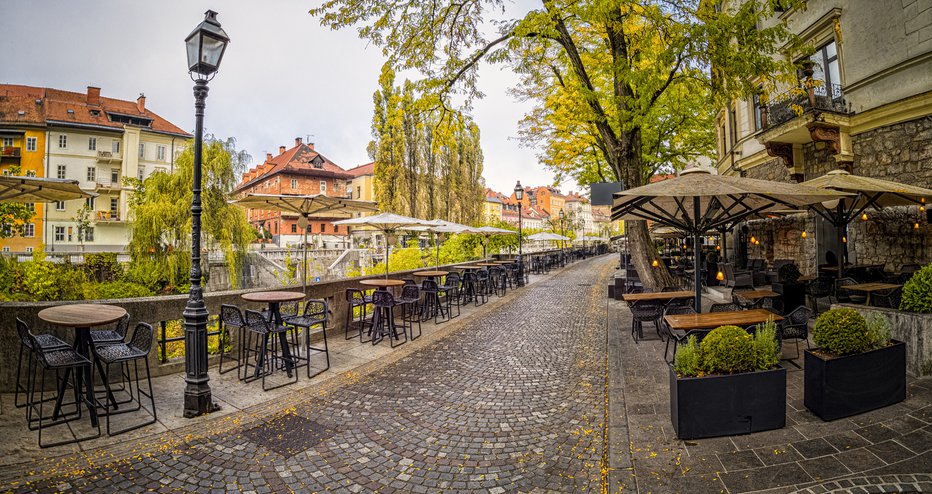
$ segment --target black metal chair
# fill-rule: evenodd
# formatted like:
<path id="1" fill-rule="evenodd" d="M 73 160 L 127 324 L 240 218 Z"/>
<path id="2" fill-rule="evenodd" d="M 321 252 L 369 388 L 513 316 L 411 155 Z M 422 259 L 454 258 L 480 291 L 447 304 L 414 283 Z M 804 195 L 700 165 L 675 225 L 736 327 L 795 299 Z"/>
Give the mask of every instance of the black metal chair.
<path id="1" fill-rule="evenodd" d="M 151 348 L 153 337 L 153 327 L 146 323 L 138 323 L 134 329 L 130 341 L 126 343 L 95 345 L 93 351 L 96 358 L 105 365 L 104 376 L 111 376 L 110 367 L 115 364 L 120 365 L 122 375 L 130 376 L 129 363 L 133 363 L 134 379 L 128 379 L 126 392 L 130 399 L 119 403 L 136 402 L 135 407 L 131 408 L 112 409 L 107 400 L 103 401 L 107 423 L 106 427 L 108 435 L 116 435 L 141 428 L 157 422 L 157 415 L 148 357 Z M 149 399 L 151 420 L 125 427 L 116 431 L 111 430 L 111 416 L 142 410 L 142 396 Z M 143 391 L 140 383 L 139 366 L 140 360 L 144 363 L 148 392 Z M 111 390 L 109 380 L 105 378 L 103 383 L 108 390 Z M 136 396 L 133 397 L 133 381 L 135 381 Z"/>
<path id="2" fill-rule="evenodd" d="M 661 325 L 660 321 L 663 315 L 664 309 L 664 304 L 651 301 L 643 301 L 629 305 L 632 315 L 632 336 L 636 343 L 643 337 L 643 322 L 650 322 L 654 324 L 658 337 L 663 341 L 664 338 L 661 332 Z"/>
<path id="3" fill-rule="evenodd" d="M 303 366 L 307 368 L 307 377 L 312 378 L 330 368 L 329 349 L 326 332 L 328 320 L 331 314 L 327 302 L 321 299 L 311 299 L 305 302 L 304 309 L 299 314 L 286 317 L 282 322 L 293 327 L 298 331 L 304 328 L 304 342 L 303 346 L 305 354 L 301 356 L 297 345 L 292 357 L 297 361 L 295 368 Z M 326 366 L 311 375 L 311 352 L 324 354 L 326 358 Z M 316 347 L 311 345 L 312 336 L 318 327 L 322 336 L 323 347 Z"/>
<path id="4" fill-rule="evenodd" d="M 742 309 L 746 310 L 752 308 L 755 304 L 755 302 L 746 298 L 740 292 L 732 291 L 732 304 L 736 305 Z"/>
<path id="5" fill-rule="evenodd" d="M 387 336 L 390 341 L 390 345 L 392 348 L 408 342 L 407 334 L 404 330 L 400 332 L 404 337 L 404 341 L 401 341 L 394 316 L 394 309 L 396 305 L 393 295 L 389 291 L 377 290 L 372 294 L 372 303 L 374 307 L 374 313 L 372 335 L 372 345 L 380 343 Z M 400 341 L 396 346 L 396 340 Z"/>
<path id="6" fill-rule="evenodd" d="M 371 297 L 366 295 L 362 290 L 350 288 L 345 291 L 347 307 L 344 330 L 345 341 L 358 336 L 362 344 L 371 340 L 363 340 L 363 333 L 368 331 L 371 335 L 372 319 L 368 311 L 368 307 L 371 302 Z M 351 335 L 354 330 L 356 333 Z"/>
<path id="7" fill-rule="evenodd" d="M 667 337 L 665 348 L 664 358 L 666 359 L 671 340 L 673 341 L 673 353 L 670 362 L 676 357 L 677 346 L 680 342 L 685 341 L 685 334 L 677 334 L 664 320 L 663 323 Z M 695 309 L 691 306 L 667 306 L 664 312 L 664 315 L 675 315 L 696 314 Z"/>
<path id="8" fill-rule="evenodd" d="M 476 277 L 476 292 L 481 296 L 483 300 L 483 304 L 488 301 L 488 296 L 491 290 L 490 280 L 488 271 L 484 270 L 479 270 L 475 273 Z"/>
<path id="9" fill-rule="evenodd" d="M 423 318 L 428 318 L 433 317 L 435 324 L 449 320 L 451 317 L 451 298 L 448 291 L 435 280 L 431 279 L 427 279 L 422 282 L 421 291 L 425 294 L 423 312 Z"/>
<path id="10" fill-rule="evenodd" d="M 25 336 L 29 333 L 28 325 L 20 319 L 16 318 L 16 324 L 20 337 L 20 345 L 18 361 L 16 372 L 16 384 L 14 400 L 14 404 L 16 408 L 21 408 L 29 405 L 27 383 L 22 383 L 22 376 L 23 358 L 25 353 L 27 361 L 27 370 L 26 374 L 27 378 L 35 371 L 33 365 L 35 361 L 35 353 L 38 351 L 49 351 L 59 349 L 70 349 L 71 346 L 53 335 L 49 334 L 34 334 L 32 339 Z M 24 401 L 20 402 L 20 393 L 23 393 Z M 33 346 L 33 339 L 38 343 L 38 347 Z"/>
<path id="11" fill-rule="evenodd" d="M 87 396 L 79 385 L 77 376 L 81 373 L 93 377 L 93 368 L 90 361 L 69 347 L 54 346 L 44 349 L 38 337 L 32 334 L 27 325 L 17 318 L 17 330 L 22 341 L 31 351 L 31 356 L 35 363 L 35 367 L 30 365 L 26 395 L 27 425 L 30 430 L 38 431 L 38 445 L 43 448 L 75 443 L 100 437 L 101 433 L 99 423 L 96 419 L 96 404 L 93 396 Z M 92 416 L 92 423 L 96 423 L 96 433 L 80 437 L 48 443 L 42 443 L 42 431 L 52 427 L 63 425 L 65 430 L 71 431 L 67 423 L 82 418 L 82 405 L 87 406 Z M 48 382 L 46 373 L 54 370 L 56 395 L 51 398 L 45 398 L 45 390 Z M 64 396 L 70 383 L 74 396 L 74 403 L 64 403 Z M 75 411 L 68 413 L 56 413 L 61 407 L 75 405 Z M 55 411 L 46 415 L 45 404 L 54 400 Z M 34 396 L 38 390 L 39 397 Z"/>
<path id="12" fill-rule="evenodd" d="M 670 286 L 668 287 L 663 287 L 661 290 L 662 293 L 667 293 L 679 291 L 681 290 L 678 287 L 674 286 Z"/>
<path id="13" fill-rule="evenodd" d="M 462 296 L 461 289 L 461 279 L 459 273 L 451 272 L 445 277 L 444 284 L 439 286 L 447 293 L 447 297 L 451 305 L 456 307 L 456 315 L 454 316 L 451 309 L 450 314 L 451 319 L 460 315 L 461 315 L 461 300 Z"/>
<path id="14" fill-rule="evenodd" d="M 709 313 L 722 312 L 729 312 L 742 310 L 740 306 L 734 303 L 715 303 L 710 305 Z"/>
<path id="15" fill-rule="evenodd" d="M 245 317 L 248 331 L 246 331 L 247 339 L 244 355 L 245 382 L 251 382 L 261 378 L 263 391 L 267 391 L 298 382 L 297 372 L 294 372 L 293 379 L 270 387 L 267 383 L 267 377 L 273 374 L 276 368 L 282 367 L 286 369 L 288 377 L 292 379 L 292 368 L 295 364 L 290 355 L 285 355 L 282 348 L 282 355 L 278 355 L 278 339 L 272 337 L 290 331 L 286 326 L 277 326 L 269 322 L 265 315 L 258 311 L 246 310 Z M 254 361 L 250 365 L 250 356 L 254 356 Z"/>
<path id="16" fill-rule="evenodd" d="M 421 319 L 422 313 L 421 296 L 419 287 L 415 285 L 410 285 L 406 284 L 402 288 L 401 296 L 395 302 L 401 309 L 401 314 L 400 318 L 404 327 L 408 332 L 410 340 L 414 340 L 420 337 L 422 333 Z M 416 322 L 418 331 L 416 337 L 413 330 Z"/>
<path id="17" fill-rule="evenodd" d="M 666 308 L 679 307 L 687 307 L 694 308 L 694 297 L 688 297 L 686 298 L 674 298 L 669 300 L 666 304 Z"/>
<path id="18" fill-rule="evenodd" d="M 844 288 L 845 286 L 859 284 L 855 279 L 848 277 L 835 280 L 835 297 L 837 302 L 842 303 L 861 304 L 865 303 L 867 298 L 866 295 L 850 290 Z"/>
<path id="19" fill-rule="evenodd" d="M 779 345 L 782 351 L 782 342 L 788 339 L 794 339 L 796 344 L 796 356 L 791 361 L 796 367 L 800 367 L 792 361 L 800 357 L 799 348 L 799 340 L 805 340 L 807 344 L 807 348 L 811 348 L 808 338 L 808 322 L 813 314 L 812 310 L 804 306 L 800 306 L 787 315 L 783 320 L 778 323 L 778 329 L 777 336 Z"/>
<path id="20" fill-rule="evenodd" d="M 898 287 L 893 289 L 875 293 L 871 297 L 872 305 L 876 307 L 898 309 L 900 305 L 902 294 L 902 287 Z"/>
<path id="21" fill-rule="evenodd" d="M 91 330 L 90 335 L 92 345 L 115 343 L 123 343 L 127 334 L 129 323 L 129 314 L 125 315 L 117 321 L 113 329 Z"/>
<path id="22" fill-rule="evenodd" d="M 494 294 L 500 297 L 506 295 L 507 283 L 505 277 L 505 273 L 503 268 L 499 266 L 494 266 L 489 268 L 489 273 L 490 291 Z"/>
<path id="23" fill-rule="evenodd" d="M 812 309 L 815 315 L 819 315 L 819 299 L 828 298 L 830 304 L 833 288 L 833 281 L 829 278 L 820 276 L 806 284 L 806 294 L 812 305 Z"/>
<path id="24" fill-rule="evenodd" d="M 242 367 L 244 349 L 246 322 L 240 309 L 234 305 L 226 304 L 222 304 L 220 310 L 220 341 L 219 348 L 220 352 L 218 373 L 223 374 L 232 370 L 237 369 L 239 378 L 243 380 L 243 376 L 238 373 Z M 231 359 L 226 349 L 226 343 L 230 337 L 230 328 L 236 329 L 237 333 L 236 341 L 237 345 L 235 361 L 236 365 L 225 370 L 223 368 L 224 361 Z"/>

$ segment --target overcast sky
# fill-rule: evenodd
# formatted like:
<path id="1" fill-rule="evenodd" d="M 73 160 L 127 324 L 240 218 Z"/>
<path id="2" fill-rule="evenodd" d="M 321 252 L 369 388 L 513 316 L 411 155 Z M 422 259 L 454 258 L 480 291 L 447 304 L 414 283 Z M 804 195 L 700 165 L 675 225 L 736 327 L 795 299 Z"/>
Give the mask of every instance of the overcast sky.
<path id="1" fill-rule="evenodd" d="M 68 0 L 4 0 L 4 15 L 0 17 L 0 29 L 5 39 L 0 76 L 1 82 L 41 86 L 83 92 L 88 84 L 101 87 L 102 96 L 131 100 L 145 92 L 147 107 L 184 129 L 194 130 L 192 83 L 187 73 L 183 40 L 203 18 L 203 12 L 212 7 L 231 40 L 219 72 L 210 85 L 205 124 L 207 131 L 223 137 L 231 136 L 257 160 L 282 145 L 292 147 L 295 136 L 310 137 L 318 150 L 345 169 L 368 162 L 366 147 L 371 138 L 372 97 L 383 60 L 379 49 L 358 38 L 353 29 L 334 31 L 323 28 L 306 11 L 321 0 L 282 0 L 260 2 L 241 0 L 76 1 Z M 489 186 L 503 192 L 511 190 L 519 178 L 525 186 L 551 184 L 554 176 L 537 162 L 534 152 L 516 142 L 517 122 L 530 106 L 516 101 L 505 91 L 518 80 L 508 68 L 486 65 L 480 69 L 480 85 L 487 98 L 476 103 L 472 114 L 481 129 L 485 166 L 484 175 Z M 537 1 L 516 0 L 509 10 L 525 12 Z"/>

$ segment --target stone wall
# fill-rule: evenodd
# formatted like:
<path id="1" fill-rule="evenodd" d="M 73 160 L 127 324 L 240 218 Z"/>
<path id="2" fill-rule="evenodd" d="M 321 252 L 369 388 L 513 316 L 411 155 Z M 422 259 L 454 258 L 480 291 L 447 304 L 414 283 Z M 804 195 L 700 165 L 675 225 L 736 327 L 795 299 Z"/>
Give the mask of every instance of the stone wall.
<path id="1" fill-rule="evenodd" d="M 896 310 L 843 304 L 845 305 L 833 305 L 833 307 L 849 307 L 856 310 L 864 316 L 872 312 L 879 313 L 885 317 L 890 324 L 892 337 L 897 340 L 902 341 L 906 344 L 907 373 L 917 377 L 932 375 L 932 314 L 905 313 Z"/>
<path id="2" fill-rule="evenodd" d="M 829 145 L 824 142 L 810 142 L 802 145 L 802 149 L 804 158 L 803 168 L 805 180 L 809 180 L 825 174 L 829 171 L 839 168 Z"/>
<path id="3" fill-rule="evenodd" d="M 774 158 L 774 159 L 754 167 L 747 170 L 745 176 L 749 178 L 785 182 L 792 182 L 788 169 L 780 158 Z"/>
<path id="4" fill-rule="evenodd" d="M 815 274 L 815 257 L 816 241 L 813 228 L 813 222 L 808 214 L 797 214 L 781 218 L 748 221 L 747 225 L 749 229 L 749 234 L 760 240 L 760 245 L 750 246 L 748 252 L 749 259 L 762 258 L 772 264 L 777 259 L 793 259 L 803 274 Z M 804 230 L 808 233 L 805 239 L 801 236 Z"/>
<path id="5" fill-rule="evenodd" d="M 849 240 L 849 254 L 857 264 L 884 264 L 887 270 L 898 271 L 903 264 L 918 264 L 923 265 L 932 262 L 932 227 L 923 214 L 921 220 L 918 207 L 895 207 L 876 211 L 872 210 L 868 211 L 868 221 L 857 219 L 850 223 L 848 228 Z M 914 229 L 917 222 L 921 228 Z"/>
<path id="6" fill-rule="evenodd" d="M 855 159 L 853 168 L 854 174 L 907 183 L 932 189 L 932 115 L 922 118 L 879 128 L 853 136 L 852 142 Z"/>

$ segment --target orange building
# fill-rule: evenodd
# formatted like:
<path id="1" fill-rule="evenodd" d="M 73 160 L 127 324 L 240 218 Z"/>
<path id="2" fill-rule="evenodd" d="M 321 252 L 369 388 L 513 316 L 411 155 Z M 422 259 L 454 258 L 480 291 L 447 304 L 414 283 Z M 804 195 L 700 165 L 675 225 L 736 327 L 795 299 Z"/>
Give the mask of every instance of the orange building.
<path id="1" fill-rule="evenodd" d="M 269 152 L 264 162 L 252 168 L 246 172 L 235 191 L 240 194 L 254 193 L 261 194 L 288 194 L 303 195 L 322 194 L 342 198 L 349 197 L 352 192 L 351 183 L 354 176 L 315 150 L 313 143 L 303 143 L 302 138 L 296 138 L 294 147 L 286 150 L 285 146 L 280 146 L 278 155 L 273 157 Z M 274 211 L 248 209 L 247 214 L 248 221 L 257 229 L 271 234 L 274 243 L 284 246 L 298 244 L 303 240 L 303 233 L 298 223 L 299 215 Z M 338 235 L 343 236 L 348 233 L 346 228 L 331 223 L 340 218 L 313 218 L 307 225 L 307 234 Z"/>

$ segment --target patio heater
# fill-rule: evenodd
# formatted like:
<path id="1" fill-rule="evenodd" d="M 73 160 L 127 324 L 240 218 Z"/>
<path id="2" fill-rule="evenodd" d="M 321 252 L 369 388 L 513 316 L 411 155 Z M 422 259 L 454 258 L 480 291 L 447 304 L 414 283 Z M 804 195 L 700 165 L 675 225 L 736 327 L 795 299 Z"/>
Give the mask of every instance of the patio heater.
<path id="1" fill-rule="evenodd" d="M 217 72 L 229 39 L 216 18 L 218 12 L 207 10 L 204 19 L 185 40 L 189 73 L 194 82 L 195 112 L 196 122 L 195 131 L 191 214 L 192 218 L 191 264 L 189 297 L 183 314 L 185 329 L 185 370 L 184 417 L 191 418 L 217 410 L 219 406 L 213 402 L 208 380 L 207 325 L 208 314 L 203 298 L 202 277 L 200 260 L 202 163 L 203 121 L 209 82 Z"/>
<path id="2" fill-rule="evenodd" d="M 518 286 L 524 286 L 524 274 L 523 251 L 522 215 L 523 205 L 522 206 L 523 192 L 523 188 L 518 180 L 514 189 L 514 193 L 518 203 L 519 223 L 519 240 L 518 273 Z"/>

